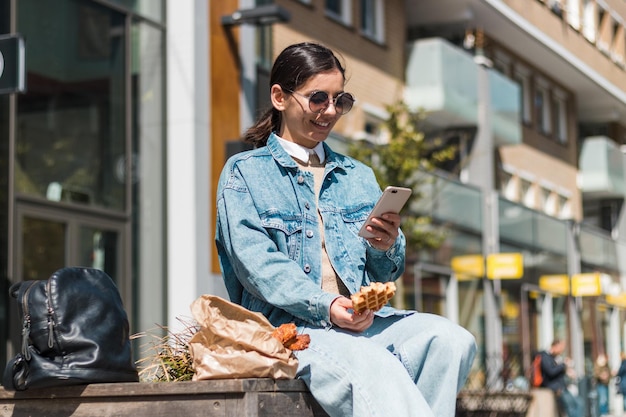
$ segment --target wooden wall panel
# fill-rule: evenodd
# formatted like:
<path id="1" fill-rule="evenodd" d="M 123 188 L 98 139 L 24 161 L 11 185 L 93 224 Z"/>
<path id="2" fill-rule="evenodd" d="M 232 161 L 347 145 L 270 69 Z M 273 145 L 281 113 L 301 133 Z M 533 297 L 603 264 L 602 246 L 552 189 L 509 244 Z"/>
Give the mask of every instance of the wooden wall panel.
<path id="1" fill-rule="evenodd" d="M 210 33 L 209 46 L 210 101 L 209 106 L 211 124 L 210 135 L 210 156 L 211 212 L 211 229 L 213 232 L 216 219 L 216 196 L 218 179 L 225 161 L 226 153 L 226 142 L 240 137 L 239 114 L 240 72 L 238 64 L 238 27 L 224 28 L 221 24 L 221 16 L 230 14 L 238 9 L 238 0 L 225 0 L 213 1 L 209 0 Z M 212 245 L 211 269 L 215 274 L 220 272 L 215 245 Z M 214 236 L 210 236 L 210 241 L 214 242 Z"/>

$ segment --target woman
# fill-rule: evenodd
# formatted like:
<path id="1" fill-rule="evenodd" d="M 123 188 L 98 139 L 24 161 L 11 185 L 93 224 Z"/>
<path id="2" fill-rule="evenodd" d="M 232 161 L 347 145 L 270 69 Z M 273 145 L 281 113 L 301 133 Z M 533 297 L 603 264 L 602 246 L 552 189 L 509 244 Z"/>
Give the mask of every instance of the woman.
<path id="1" fill-rule="evenodd" d="M 340 117 L 352 108 L 354 97 L 344 91 L 345 70 L 331 50 L 318 44 L 302 43 L 287 47 L 277 58 L 270 75 L 271 108 L 245 135 L 257 149 L 235 155 L 228 160 L 220 177 L 217 200 L 218 211 L 216 241 L 223 275 L 231 300 L 253 311 L 262 312 L 275 326 L 294 321 L 311 339 L 309 348 L 295 353 L 299 362 L 298 377 L 306 382 L 314 396 L 330 416 L 391 416 L 452 417 L 455 413 L 455 399 L 469 372 L 476 350 L 474 337 L 464 329 L 439 316 L 394 309 L 387 306 L 374 314 L 371 310 L 355 315 L 349 295 L 373 281 L 386 282 L 396 280 L 404 271 L 405 239 L 399 228 L 400 216 L 389 212 L 374 220 L 375 227 L 367 227 L 374 237 L 365 239 L 358 236 L 358 231 L 381 192 L 371 169 L 362 163 L 332 151 L 324 142 Z"/>

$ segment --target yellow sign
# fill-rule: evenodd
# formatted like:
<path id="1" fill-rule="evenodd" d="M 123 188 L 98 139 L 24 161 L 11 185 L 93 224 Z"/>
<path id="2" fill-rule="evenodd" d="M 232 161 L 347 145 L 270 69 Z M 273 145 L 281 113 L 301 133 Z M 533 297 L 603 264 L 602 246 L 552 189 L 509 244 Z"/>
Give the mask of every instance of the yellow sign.
<path id="1" fill-rule="evenodd" d="M 584 273 L 582 274 L 576 274 L 572 276 L 571 291 L 573 296 L 598 296 L 602 294 L 601 277 L 601 273 Z"/>
<path id="2" fill-rule="evenodd" d="M 484 257 L 481 255 L 464 255 L 462 256 L 457 256 L 452 258 L 451 263 L 451 268 L 457 276 L 458 280 L 466 280 L 474 278 L 482 278 L 484 275 Z"/>
<path id="3" fill-rule="evenodd" d="M 606 298 L 606 302 L 611 305 L 623 308 L 626 308 L 626 293 L 621 293 L 617 295 L 607 295 Z"/>
<path id="4" fill-rule="evenodd" d="M 570 280 L 568 275 L 564 274 L 565 275 L 544 275 L 539 278 L 539 285 L 540 289 L 550 293 L 562 295 L 568 295 L 570 291 Z"/>
<path id="5" fill-rule="evenodd" d="M 523 277 L 523 257 L 521 253 L 501 253 L 499 254 L 490 254 L 487 258 L 487 276 L 491 279 L 519 279 Z"/>

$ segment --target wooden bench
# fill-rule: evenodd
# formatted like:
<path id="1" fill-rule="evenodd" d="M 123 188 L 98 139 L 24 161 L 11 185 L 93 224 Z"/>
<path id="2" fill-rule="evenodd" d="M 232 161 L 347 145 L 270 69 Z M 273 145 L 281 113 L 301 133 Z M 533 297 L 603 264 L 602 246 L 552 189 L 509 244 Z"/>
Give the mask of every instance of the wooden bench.
<path id="1" fill-rule="evenodd" d="M 192 416 L 223 417 L 328 417 L 301 380 L 276 380 L 261 378 L 257 379 L 235 379 L 199 381 L 147 383 L 122 383 L 96 384 L 38 389 L 31 389 L 19 392 L 7 391 L 0 388 L 0 417 L 15 417 L 38 416 L 52 417 L 115 416 L 150 417 Z"/>

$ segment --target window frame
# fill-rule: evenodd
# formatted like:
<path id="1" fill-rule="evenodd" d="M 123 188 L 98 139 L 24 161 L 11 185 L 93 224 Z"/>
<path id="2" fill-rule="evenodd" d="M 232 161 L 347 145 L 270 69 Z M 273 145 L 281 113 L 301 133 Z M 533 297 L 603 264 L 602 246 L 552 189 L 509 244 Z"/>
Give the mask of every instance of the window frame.
<path id="1" fill-rule="evenodd" d="M 326 0 L 324 6 L 325 14 L 329 17 L 346 25 L 351 25 L 352 21 L 352 0 L 337 0 L 340 5 L 340 9 L 339 14 L 335 11 L 328 8 L 328 0 Z"/>
<path id="2" fill-rule="evenodd" d="M 568 142 L 568 119 L 567 96 L 564 92 L 558 89 L 553 89 L 551 99 L 552 107 L 553 129 L 554 137 L 559 143 L 564 144 Z"/>
<path id="3" fill-rule="evenodd" d="M 553 130 L 552 121 L 552 102 L 550 98 L 550 91 L 549 84 L 541 78 L 537 77 L 535 83 L 533 94 L 533 102 L 534 126 L 539 132 L 547 136 L 551 135 Z M 538 93 L 541 97 L 541 107 L 537 103 Z"/>
<path id="4" fill-rule="evenodd" d="M 513 73 L 513 79 L 520 87 L 521 94 L 522 122 L 526 125 L 530 125 L 532 122 L 532 102 L 533 98 L 530 79 L 530 71 L 522 65 L 516 64 Z"/>
<path id="5" fill-rule="evenodd" d="M 360 30 L 362 35 L 377 42 L 382 44 L 385 40 L 384 9 L 383 0 L 360 0 L 361 12 Z M 373 16 L 368 19 L 366 15 L 369 11 L 373 11 Z"/>

